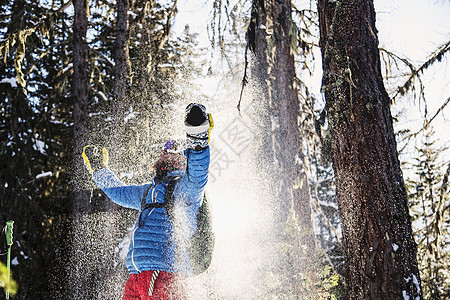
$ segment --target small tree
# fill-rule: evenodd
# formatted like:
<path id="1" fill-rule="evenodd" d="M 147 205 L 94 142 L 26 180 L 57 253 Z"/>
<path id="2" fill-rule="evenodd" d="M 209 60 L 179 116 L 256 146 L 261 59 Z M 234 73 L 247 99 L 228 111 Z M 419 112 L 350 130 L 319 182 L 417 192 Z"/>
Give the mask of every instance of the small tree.
<path id="1" fill-rule="evenodd" d="M 434 147 L 433 132 L 431 130 L 426 133 L 425 140 L 423 147 L 417 148 L 419 154 L 412 167 L 415 173 L 413 178 L 408 178 L 407 185 L 410 199 L 409 204 L 412 216 L 414 232 L 418 246 L 418 255 L 419 267 L 423 283 L 422 284 L 425 299 L 443 299 L 450 297 L 450 275 L 447 268 L 450 264 L 449 238 L 450 234 L 450 228 L 449 224 L 450 218 L 449 207 L 450 203 L 448 179 L 450 167 L 447 162 L 440 162 L 439 155 L 446 149 Z"/>

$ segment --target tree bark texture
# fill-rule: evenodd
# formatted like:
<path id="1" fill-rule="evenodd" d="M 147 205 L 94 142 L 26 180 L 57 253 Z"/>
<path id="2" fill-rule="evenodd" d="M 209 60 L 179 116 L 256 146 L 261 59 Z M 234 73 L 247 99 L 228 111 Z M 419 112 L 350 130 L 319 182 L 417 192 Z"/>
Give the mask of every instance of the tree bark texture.
<path id="1" fill-rule="evenodd" d="M 88 108 L 89 106 L 89 88 L 88 65 L 88 46 L 86 42 L 87 23 L 87 1 L 83 0 L 73 0 L 74 10 L 73 37 L 73 78 L 72 82 L 73 96 L 74 140 L 73 149 L 74 161 L 73 166 L 74 176 L 79 176 L 84 173 L 84 167 L 80 161 L 82 148 L 86 143 L 89 130 Z M 74 214 L 76 215 L 81 212 L 89 212 L 90 208 L 89 203 L 81 192 L 86 189 L 82 186 L 82 180 L 73 180 L 74 186 Z"/>
<path id="2" fill-rule="evenodd" d="M 74 11 L 73 32 L 73 79 L 72 83 L 73 95 L 73 107 L 74 129 L 72 176 L 73 190 L 73 218 L 72 265 L 69 265 L 71 285 L 72 289 L 71 293 L 74 299 L 92 299 L 92 278 L 94 271 L 91 267 L 90 259 L 86 257 L 85 251 L 89 250 L 89 245 L 85 244 L 87 240 L 85 237 L 89 236 L 87 227 L 84 231 L 81 227 L 83 216 L 90 214 L 92 209 L 90 202 L 90 193 L 87 183 L 89 179 L 87 172 L 84 167 L 81 155 L 83 147 L 88 143 L 89 121 L 88 111 L 89 103 L 88 51 L 88 46 L 86 40 L 86 36 L 88 24 L 88 1 L 84 0 L 73 0 Z"/>
<path id="3" fill-rule="evenodd" d="M 114 98 L 113 106 L 114 134 L 112 145 L 116 148 L 122 148 L 122 143 L 124 131 L 122 127 L 124 123 L 124 113 L 127 96 L 127 89 L 130 71 L 129 58 L 129 41 L 128 16 L 129 0 L 117 0 L 116 7 L 117 12 L 116 27 L 116 37 L 114 53 L 115 66 L 114 67 L 114 84 L 113 88 Z"/>
<path id="4" fill-rule="evenodd" d="M 377 32 L 375 26 L 375 12 L 372 0 L 350 0 L 340 1 L 318 0 L 320 31 L 320 45 L 322 52 L 323 72 L 323 90 L 325 94 L 328 117 L 332 138 L 333 164 L 342 225 L 345 262 L 345 277 L 348 299 L 402 299 L 406 295 L 414 299 L 422 298 L 416 255 L 417 248 L 413 238 L 410 218 L 407 203 L 407 196 L 398 158 L 390 108 L 390 100 L 384 86 L 381 71 Z"/>
<path id="5" fill-rule="evenodd" d="M 116 0 L 116 12 L 117 14 L 115 26 L 114 71 L 112 112 L 113 126 L 112 135 L 108 151 L 110 158 L 109 166 L 115 169 L 121 169 L 122 156 L 125 152 L 127 146 L 125 142 L 125 110 L 127 106 L 127 89 L 129 82 L 130 67 L 129 62 L 129 34 L 128 23 L 129 0 Z M 101 253 L 98 266 L 99 280 L 97 286 L 97 295 L 106 298 L 111 297 L 120 275 L 116 266 L 118 257 L 115 251 L 120 231 L 119 224 L 123 222 L 120 218 L 121 213 L 124 209 L 113 202 L 104 194 L 100 192 L 100 199 L 96 200 L 102 202 L 102 208 L 106 215 L 101 221 L 101 237 L 94 233 L 95 236 L 101 239 L 98 243 L 102 245 Z"/>

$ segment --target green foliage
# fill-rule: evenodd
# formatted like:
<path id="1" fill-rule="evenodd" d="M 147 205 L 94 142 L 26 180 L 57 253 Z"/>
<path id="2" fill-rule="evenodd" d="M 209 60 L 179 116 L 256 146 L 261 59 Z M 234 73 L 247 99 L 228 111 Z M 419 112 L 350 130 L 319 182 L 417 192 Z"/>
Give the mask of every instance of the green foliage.
<path id="1" fill-rule="evenodd" d="M 9 292 L 12 297 L 14 297 L 17 292 L 18 285 L 17 284 L 12 278 L 8 278 L 8 275 L 7 268 L 4 264 L 0 262 L 0 285 L 4 290 Z"/>
<path id="2" fill-rule="evenodd" d="M 425 137 L 425 141 L 422 147 L 417 148 L 418 156 L 412 166 L 414 173 L 407 181 L 407 185 L 409 193 L 409 205 L 413 223 L 413 228 L 418 248 L 418 258 L 420 274 L 422 281 L 422 287 L 425 299 L 441 299 L 449 296 L 450 286 L 450 274 L 447 269 L 450 264 L 450 253 L 449 249 L 450 241 L 450 214 L 448 207 L 450 201 L 449 192 L 448 178 L 450 171 L 450 166 L 447 162 L 440 160 L 440 154 L 446 149 L 434 147 L 435 141 L 433 138 L 433 131 L 428 131 Z"/>

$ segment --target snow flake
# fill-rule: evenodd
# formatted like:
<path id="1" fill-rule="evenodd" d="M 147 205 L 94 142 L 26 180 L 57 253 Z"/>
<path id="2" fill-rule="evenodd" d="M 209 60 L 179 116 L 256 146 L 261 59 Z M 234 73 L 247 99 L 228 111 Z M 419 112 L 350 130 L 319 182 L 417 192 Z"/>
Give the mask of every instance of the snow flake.
<path id="1" fill-rule="evenodd" d="M 393 248 L 394 252 L 398 250 L 399 246 L 397 244 L 393 243 Z"/>
<path id="2" fill-rule="evenodd" d="M 119 174 L 119 178 L 122 179 L 126 178 L 129 179 L 134 179 L 132 178 L 136 175 L 135 174 L 134 172 L 122 172 Z"/>
<path id="3" fill-rule="evenodd" d="M 403 299 L 405 300 L 409 300 L 410 298 L 410 297 L 404 289 L 402 292 L 403 295 Z"/>
<path id="4" fill-rule="evenodd" d="M 51 171 L 47 171 L 49 172 L 46 172 L 39 174 L 34 178 L 37 179 L 45 177 L 52 176 L 52 172 Z"/>
<path id="5" fill-rule="evenodd" d="M 413 283 L 414 283 L 418 292 L 420 293 L 421 290 L 419 282 L 417 278 L 413 273 L 412 275 L 413 279 Z"/>
<path id="6" fill-rule="evenodd" d="M 18 265 L 19 263 L 18 259 L 16 256 L 11 262 L 12 265 Z"/>
<path id="7" fill-rule="evenodd" d="M 0 81 L 0 85 L 2 83 L 9 83 L 13 89 L 14 88 L 17 87 L 17 79 L 15 78 L 5 78 Z"/>

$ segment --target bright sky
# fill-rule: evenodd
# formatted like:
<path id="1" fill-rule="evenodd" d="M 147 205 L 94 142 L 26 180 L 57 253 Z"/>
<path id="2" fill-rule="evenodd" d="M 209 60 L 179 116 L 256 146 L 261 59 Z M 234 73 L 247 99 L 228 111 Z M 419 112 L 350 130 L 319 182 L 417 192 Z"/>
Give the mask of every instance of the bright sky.
<path id="1" fill-rule="evenodd" d="M 377 13 L 377 24 L 380 46 L 388 49 L 400 55 L 411 59 L 417 67 L 424 62 L 429 54 L 450 39 L 450 1 L 444 0 L 375 0 L 375 6 Z M 449 54 L 447 57 L 430 70 L 425 72 L 423 76 L 426 96 L 428 100 L 428 114 L 431 118 L 450 95 L 450 77 Z M 423 111 L 423 104 L 412 105 L 412 101 L 404 102 L 394 108 L 403 109 L 407 112 L 407 120 L 402 121 L 397 126 L 412 126 L 419 130 L 422 121 L 420 115 Z M 449 106 L 434 120 L 433 127 L 440 137 L 440 142 L 449 146 L 450 135 L 446 129 L 449 125 L 450 107 Z"/>

